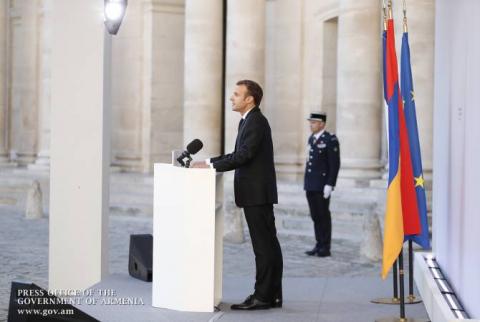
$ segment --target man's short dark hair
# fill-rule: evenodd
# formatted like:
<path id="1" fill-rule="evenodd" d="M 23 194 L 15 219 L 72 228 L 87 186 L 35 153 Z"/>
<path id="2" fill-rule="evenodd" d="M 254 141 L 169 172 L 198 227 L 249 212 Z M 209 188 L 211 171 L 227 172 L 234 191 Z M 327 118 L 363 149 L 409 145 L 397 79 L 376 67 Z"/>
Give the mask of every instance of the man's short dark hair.
<path id="1" fill-rule="evenodd" d="M 257 83 L 251 80 L 241 80 L 236 83 L 236 85 L 242 85 L 246 86 L 247 90 L 247 92 L 246 96 L 251 96 L 254 98 L 254 102 L 256 106 L 259 106 L 261 102 L 263 95 L 263 91 L 260 85 Z"/>

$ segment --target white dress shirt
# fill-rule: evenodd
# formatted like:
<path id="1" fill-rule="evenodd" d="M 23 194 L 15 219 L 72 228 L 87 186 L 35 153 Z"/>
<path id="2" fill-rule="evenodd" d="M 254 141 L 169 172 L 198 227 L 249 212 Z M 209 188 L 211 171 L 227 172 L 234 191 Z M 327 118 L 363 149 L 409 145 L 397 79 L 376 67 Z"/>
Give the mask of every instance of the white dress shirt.
<path id="1" fill-rule="evenodd" d="M 322 130 L 313 135 L 315 139 L 315 141 L 317 141 L 321 135 L 325 132 L 325 129 Z"/>

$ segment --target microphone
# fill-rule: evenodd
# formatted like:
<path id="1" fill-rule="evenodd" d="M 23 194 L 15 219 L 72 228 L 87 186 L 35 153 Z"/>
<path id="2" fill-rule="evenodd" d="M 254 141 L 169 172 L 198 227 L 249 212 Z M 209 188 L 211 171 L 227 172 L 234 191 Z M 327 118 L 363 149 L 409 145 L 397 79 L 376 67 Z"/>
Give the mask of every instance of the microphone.
<path id="1" fill-rule="evenodd" d="M 190 164 L 190 162 L 192 159 L 191 155 L 195 154 L 203 148 L 203 144 L 199 139 L 195 139 L 187 145 L 186 149 L 177 159 L 177 160 L 183 168 L 184 167 L 189 168 Z M 186 161 L 183 160 L 186 159 Z"/>
<path id="2" fill-rule="evenodd" d="M 199 139 L 195 139 L 187 145 L 186 150 L 189 152 L 188 153 L 193 155 L 200 151 L 203 147 L 203 144 Z"/>

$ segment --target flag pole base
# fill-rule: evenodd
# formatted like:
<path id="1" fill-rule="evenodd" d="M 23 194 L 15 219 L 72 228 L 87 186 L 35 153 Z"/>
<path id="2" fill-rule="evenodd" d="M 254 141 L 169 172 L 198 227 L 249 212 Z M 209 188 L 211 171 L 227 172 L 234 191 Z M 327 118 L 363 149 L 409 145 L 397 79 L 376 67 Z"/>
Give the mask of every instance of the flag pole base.
<path id="1" fill-rule="evenodd" d="M 393 305 L 400 304 L 400 298 L 392 297 L 388 298 L 379 298 L 371 300 L 370 302 L 376 304 L 389 304 Z"/>
<path id="2" fill-rule="evenodd" d="M 404 319 L 397 317 L 386 317 L 384 318 L 376 319 L 375 322 L 428 322 L 428 320 L 412 318 L 402 318 Z"/>
<path id="3" fill-rule="evenodd" d="M 417 304 L 422 302 L 422 300 L 418 297 L 417 297 L 414 295 L 408 295 L 405 300 L 405 304 Z"/>
<path id="4" fill-rule="evenodd" d="M 383 304 L 396 305 L 400 304 L 400 298 L 396 298 L 393 297 L 389 298 L 379 298 L 371 300 L 370 302 L 376 304 Z M 405 298 L 405 304 L 417 304 L 422 302 L 422 300 L 421 299 L 414 296 L 409 296 Z"/>

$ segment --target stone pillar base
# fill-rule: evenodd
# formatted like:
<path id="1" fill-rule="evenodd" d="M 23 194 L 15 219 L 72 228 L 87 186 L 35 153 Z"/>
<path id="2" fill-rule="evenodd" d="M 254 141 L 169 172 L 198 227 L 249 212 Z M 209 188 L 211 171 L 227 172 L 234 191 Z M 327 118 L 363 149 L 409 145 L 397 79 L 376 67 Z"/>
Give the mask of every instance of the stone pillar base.
<path id="1" fill-rule="evenodd" d="M 372 179 L 381 177 L 381 170 L 383 167 L 379 160 L 367 159 L 341 159 L 341 166 L 339 174 L 339 178 L 351 178 Z"/>
<path id="2" fill-rule="evenodd" d="M 370 187 L 370 181 L 381 178 L 383 166 L 381 164 L 379 160 L 357 159 L 342 159 L 341 162 L 341 166 L 338 177 L 336 186 L 351 187 Z"/>
<path id="3" fill-rule="evenodd" d="M 6 167 L 11 165 L 11 163 L 7 155 L 0 155 L 0 166 L 2 167 Z"/>
<path id="4" fill-rule="evenodd" d="M 281 164 L 276 163 L 275 166 L 277 178 L 277 180 L 296 182 L 303 179 L 304 173 L 303 175 L 304 167 L 306 165 L 296 164 Z"/>
<path id="5" fill-rule="evenodd" d="M 224 240 L 231 243 L 241 244 L 241 243 L 245 242 L 244 228 L 243 217 L 243 211 L 235 205 L 233 190 L 233 172 L 223 173 L 223 184 L 222 191 L 223 195 L 222 200 L 223 200 L 224 222 Z"/>
<path id="6" fill-rule="evenodd" d="M 30 219 L 39 219 L 43 217 L 42 190 L 39 181 L 34 180 L 28 190 L 26 204 L 25 218 Z"/>
<path id="7" fill-rule="evenodd" d="M 153 172 L 153 165 L 149 164 L 144 166 L 140 157 L 122 157 L 116 156 L 111 164 L 111 168 L 115 170 L 115 172 Z"/>
<path id="8" fill-rule="evenodd" d="M 19 154 L 17 159 L 14 160 L 14 163 L 15 162 L 22 166 L 27 166 L 32 164 L 35 162 L 36 158 L 34 155 L 21 155 Z"/>
<path id="9" fill-rule="evenodd" d="M 364 215 L 363 229 L 362 233 L 362 237 L 363 235 L 360 251 L 363 256 L 372 261 L 377 261 L 381 260 L 382 256 L 382 236 L 381 229 L 377 214 L 373 213 L 374 214 Z"/>
<path id="10" fill-rule="evenodd" d="M 371 180 L 376 179 L 380 179 L 382 173 L 381 171 L 382 167 L 379 160 L 363 160 L 357 159 L 359 160 L 342 160 L 342 162 L 336 186 L 357 187 L 368 187 Z"/>
<path id="11" fill-rule="evenodd" d="M 28 165 L 28 169 L 33 170 L 49 170 L 50 168 L 50 159 L 48 156 L 44 156 L 40 155 L 39 156 L 35 161 L 35 163 L 31 164 Z"/>
<path id="12" fill-rule="evenodd" d="M 296 182 L 302 180 L 303 182 L 305 167 L 305 158 L 300 158 L 295 155 L 275 155 L 275 167 L 277 178 L 277 180 Z"/>

